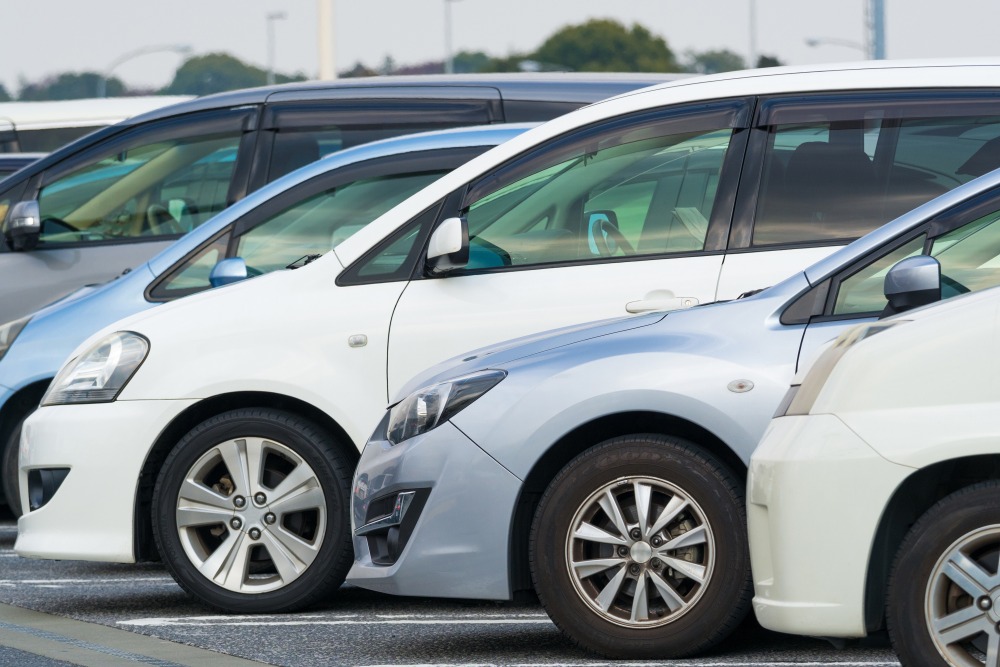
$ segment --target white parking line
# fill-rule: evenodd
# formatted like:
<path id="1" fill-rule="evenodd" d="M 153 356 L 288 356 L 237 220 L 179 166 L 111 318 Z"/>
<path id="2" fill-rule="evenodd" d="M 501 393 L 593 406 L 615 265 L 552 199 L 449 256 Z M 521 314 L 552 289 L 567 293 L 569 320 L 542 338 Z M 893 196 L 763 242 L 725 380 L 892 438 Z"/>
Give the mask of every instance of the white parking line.
<path id="1" fill-rule="evenodd" d="M 93 577 L 81 579 L 0 579 L 0 587 L 16 587 L 23 586 L 46 587 L 90 587 L 97 585 L 120 583 L 132 585 L 138 583 L 161 585 L 169 584 L 176 585 L 173 579 L 168 576 L 152 576 L 150 577 L 107 578 Z"/>
<path id="2" fill-rule="evenodd" d="M 462 617 L 425 615 L 418 617 L 411 615 L 401 618 L 390 615 L 375 615 L 375 617 L 363 617 L 357 614 L 348 615 L 298 616 L 215 616 L 148 618 L 118 621 L 118 625 L 147 627 L 156 626 L 290 626 L 381 625 L 497 625 L 552 624 L 546 615 L 487 615 Z"/>
<path id="3" fill-rule="evenodd" d="M 894 661 L 845 661 L 829 662 L 821 661 L 776 663 L 772 661 L 764 662 L 755 661 L 723 662 L 683 661 L 670 661 L 670 667 L 775 667 L 779 666 L 784 667 L 899 667 L 901 663 Z M 541 664 L 545 667 L 664 667 L 664 662 L 639 662 L 617 661 L 613 662 L 538 663 L 503 663 L 502 667 L 537 667 Z M 500 663 L 425 663 L 417 664 L 410 663 L 406 664 L 389 664 L 369 665 L 365 667 L 501 667 Z"/>

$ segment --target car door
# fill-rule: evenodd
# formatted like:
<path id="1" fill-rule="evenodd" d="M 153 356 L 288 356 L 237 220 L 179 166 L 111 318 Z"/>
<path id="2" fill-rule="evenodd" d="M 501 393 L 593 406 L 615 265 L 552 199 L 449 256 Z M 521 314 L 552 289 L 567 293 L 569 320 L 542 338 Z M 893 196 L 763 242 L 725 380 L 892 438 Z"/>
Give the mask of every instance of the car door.
<path id="1" fill-rule="evenodd" d="M 424 367 L 467 350 L 552 328 L 635 313 L 690 306 L 714 298 L 732 207 L 735 180 L 743 155 L 749 100 L 729 101 L 636 114 L 594 127 L 572 132 L 472 183 L 455 207 L 444 215 L 464 215 L 469 228 L 470 260 L 466 267 L 437 277 L 420 271 L 405 289 L 393 315 L 389 344 L 389 394 Z"/>
<path id="2" fill-rule="evenodd" d="M 239 162 L 247 151 L 250 122 L 257 112 L 246 108 L 194 114 L 140 128 L 48 169 L 30 182 L 21 198 L 38 200 L 43 227 L 35 249 L 18 253 L 6 248 L 0 255 L 0 285 L 4 285 L 4 298 L 0 300 L 0 321 L 6 321 L 30 312 L 86 284 L 100 283 L 136 266 L 231 203 L 231 191 L 238 188 Z"/>
<path id="3" fill-rule="evenodd" d="M 485 151 L 488 146 L 420 151 L 367 160 L 321 174 L 263 204 L 216 234 L 163 272 L 146 290 L 147 301 L 164 302 L 210 289 L 209 275 L 216 264 L 224 258 L 239 257 L 245 261 L 249 275 L 253 276 L 281 269 L 329 251 L 389 209 L 451 170 Z"/>
<path id="4" fill-rule="evenodd" d="M 1000 165 L 1000 100 L 993 91 L 900 91 L 887 93 L 860 93 L 793 95 L 765 99 L 758 105 L 735 214 L 729 249 L 720 281 L 718 299 L 732 298 L 751 287 L 769 286 L 825 257 L 835 249 L 931 199 Z"/>
<path id="5" fill-rule="evenodd" d="M 337 151 L 378 140 L 416 132 L 453 127 L 491 124 L 504 119 L 499 92 L 493 87 L 461 86 L 448 87 L 420 86 L 367 86 L 356 88 L 346 88 L 272 94 L 262 115 L 260 135 L 250 189 L 255 189 L 297 168 Z"/>
<path id="6" fill-rule="evenodd" d="M 941 265 L 943 299 L 1000 285 L 1000 191 L 994 191 L 972 199 L 931 220 L 892 242 L 878 252 L 848 266 L 803 294 L 781 317 L 784 324 L 807 324 L 800 351 L 799 368 L 808 368 L 820 348 L 844 329 L 860 322 L 878 318 L 887 304 L 883 289 L 885 277 L 891 267 L 907 257 L 922 254 L 934 257 Z"/>

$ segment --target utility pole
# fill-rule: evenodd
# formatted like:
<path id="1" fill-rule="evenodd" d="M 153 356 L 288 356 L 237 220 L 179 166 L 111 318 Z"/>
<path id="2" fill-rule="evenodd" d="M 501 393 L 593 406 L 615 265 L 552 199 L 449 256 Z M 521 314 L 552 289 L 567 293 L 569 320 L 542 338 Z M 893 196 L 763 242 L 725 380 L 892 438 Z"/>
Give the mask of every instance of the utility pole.
<path id="1" fill-rule="evenodd" d="M 276 41 L 274 23 L 279 20 L 283 20 L 287 18 L 287 14 L 283 12 L 273 12 L 266 15 L 267 31 L 268 65 L 267 78 L 267 85 L 274 85 L 275 81 L 276 59 Z"/>
<path id="2" fill-rule="evenodd" d="M 318 57 L 319 61 L 319 78 L 323 80 L 337 79 L 335 63 L 333 23 L 333 0 L 317 0 Z"/>
<path id="3" fill-rule="evenodd" d="M 870 10 L 871 58 L 875 60 L 882 60 L 886 59 L 885 27 L 885 0 L 869 0 L 870 6 Z"/>
<path id="4" fill-rule="evenodd" d="M 747 65 L 748 68 L 753 68 L 757 66 L 758 57 L 757 52 L 756 8 L 756 0 L 749 0 L 749 53 Z"/>

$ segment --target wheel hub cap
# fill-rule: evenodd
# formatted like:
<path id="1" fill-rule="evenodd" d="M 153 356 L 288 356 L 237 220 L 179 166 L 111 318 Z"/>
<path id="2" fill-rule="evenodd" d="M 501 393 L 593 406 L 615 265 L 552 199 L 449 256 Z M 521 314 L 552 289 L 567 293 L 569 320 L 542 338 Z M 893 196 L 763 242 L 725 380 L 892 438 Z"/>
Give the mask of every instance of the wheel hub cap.
<path id="1" fill-rule="evenodd" d="M 653 552 L 652 547 L 647 542 L 639 541 L 632 545 L 630 551 L 631 559 L 637 563 L 641 564 L 645 564 L 652 558 Z"/>

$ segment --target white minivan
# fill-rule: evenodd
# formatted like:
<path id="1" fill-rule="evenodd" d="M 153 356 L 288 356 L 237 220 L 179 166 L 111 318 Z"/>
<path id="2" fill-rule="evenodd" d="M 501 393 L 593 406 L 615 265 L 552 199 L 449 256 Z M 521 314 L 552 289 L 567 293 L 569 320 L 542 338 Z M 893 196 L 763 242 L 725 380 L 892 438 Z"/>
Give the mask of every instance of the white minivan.
<path id="1" fill-rule="evenodd" d="M 83 343 L 53 381 L 38 411 L 25 422 L 19 460 L 22 506 L 16 551 L 30 557 L 131 562 L 160 556 L 185 589 L 215 607 L 244 611 L 287 610 L 309 603 L 339 586 L 350 562 L 350 472 L 388 400 L 416 372 L 465 350 L 574 323 L 727 299 L 781 280 L 912 207 L 984 173 L 1000 162 L 995 146 L 1000 140 L 1000 64 L 892 63 L 742 72 L 675 82 L 587 106 L 521 135 L 460 167 L 397 206 L 307 266 L 186 298 L 119 322 Z"/>

